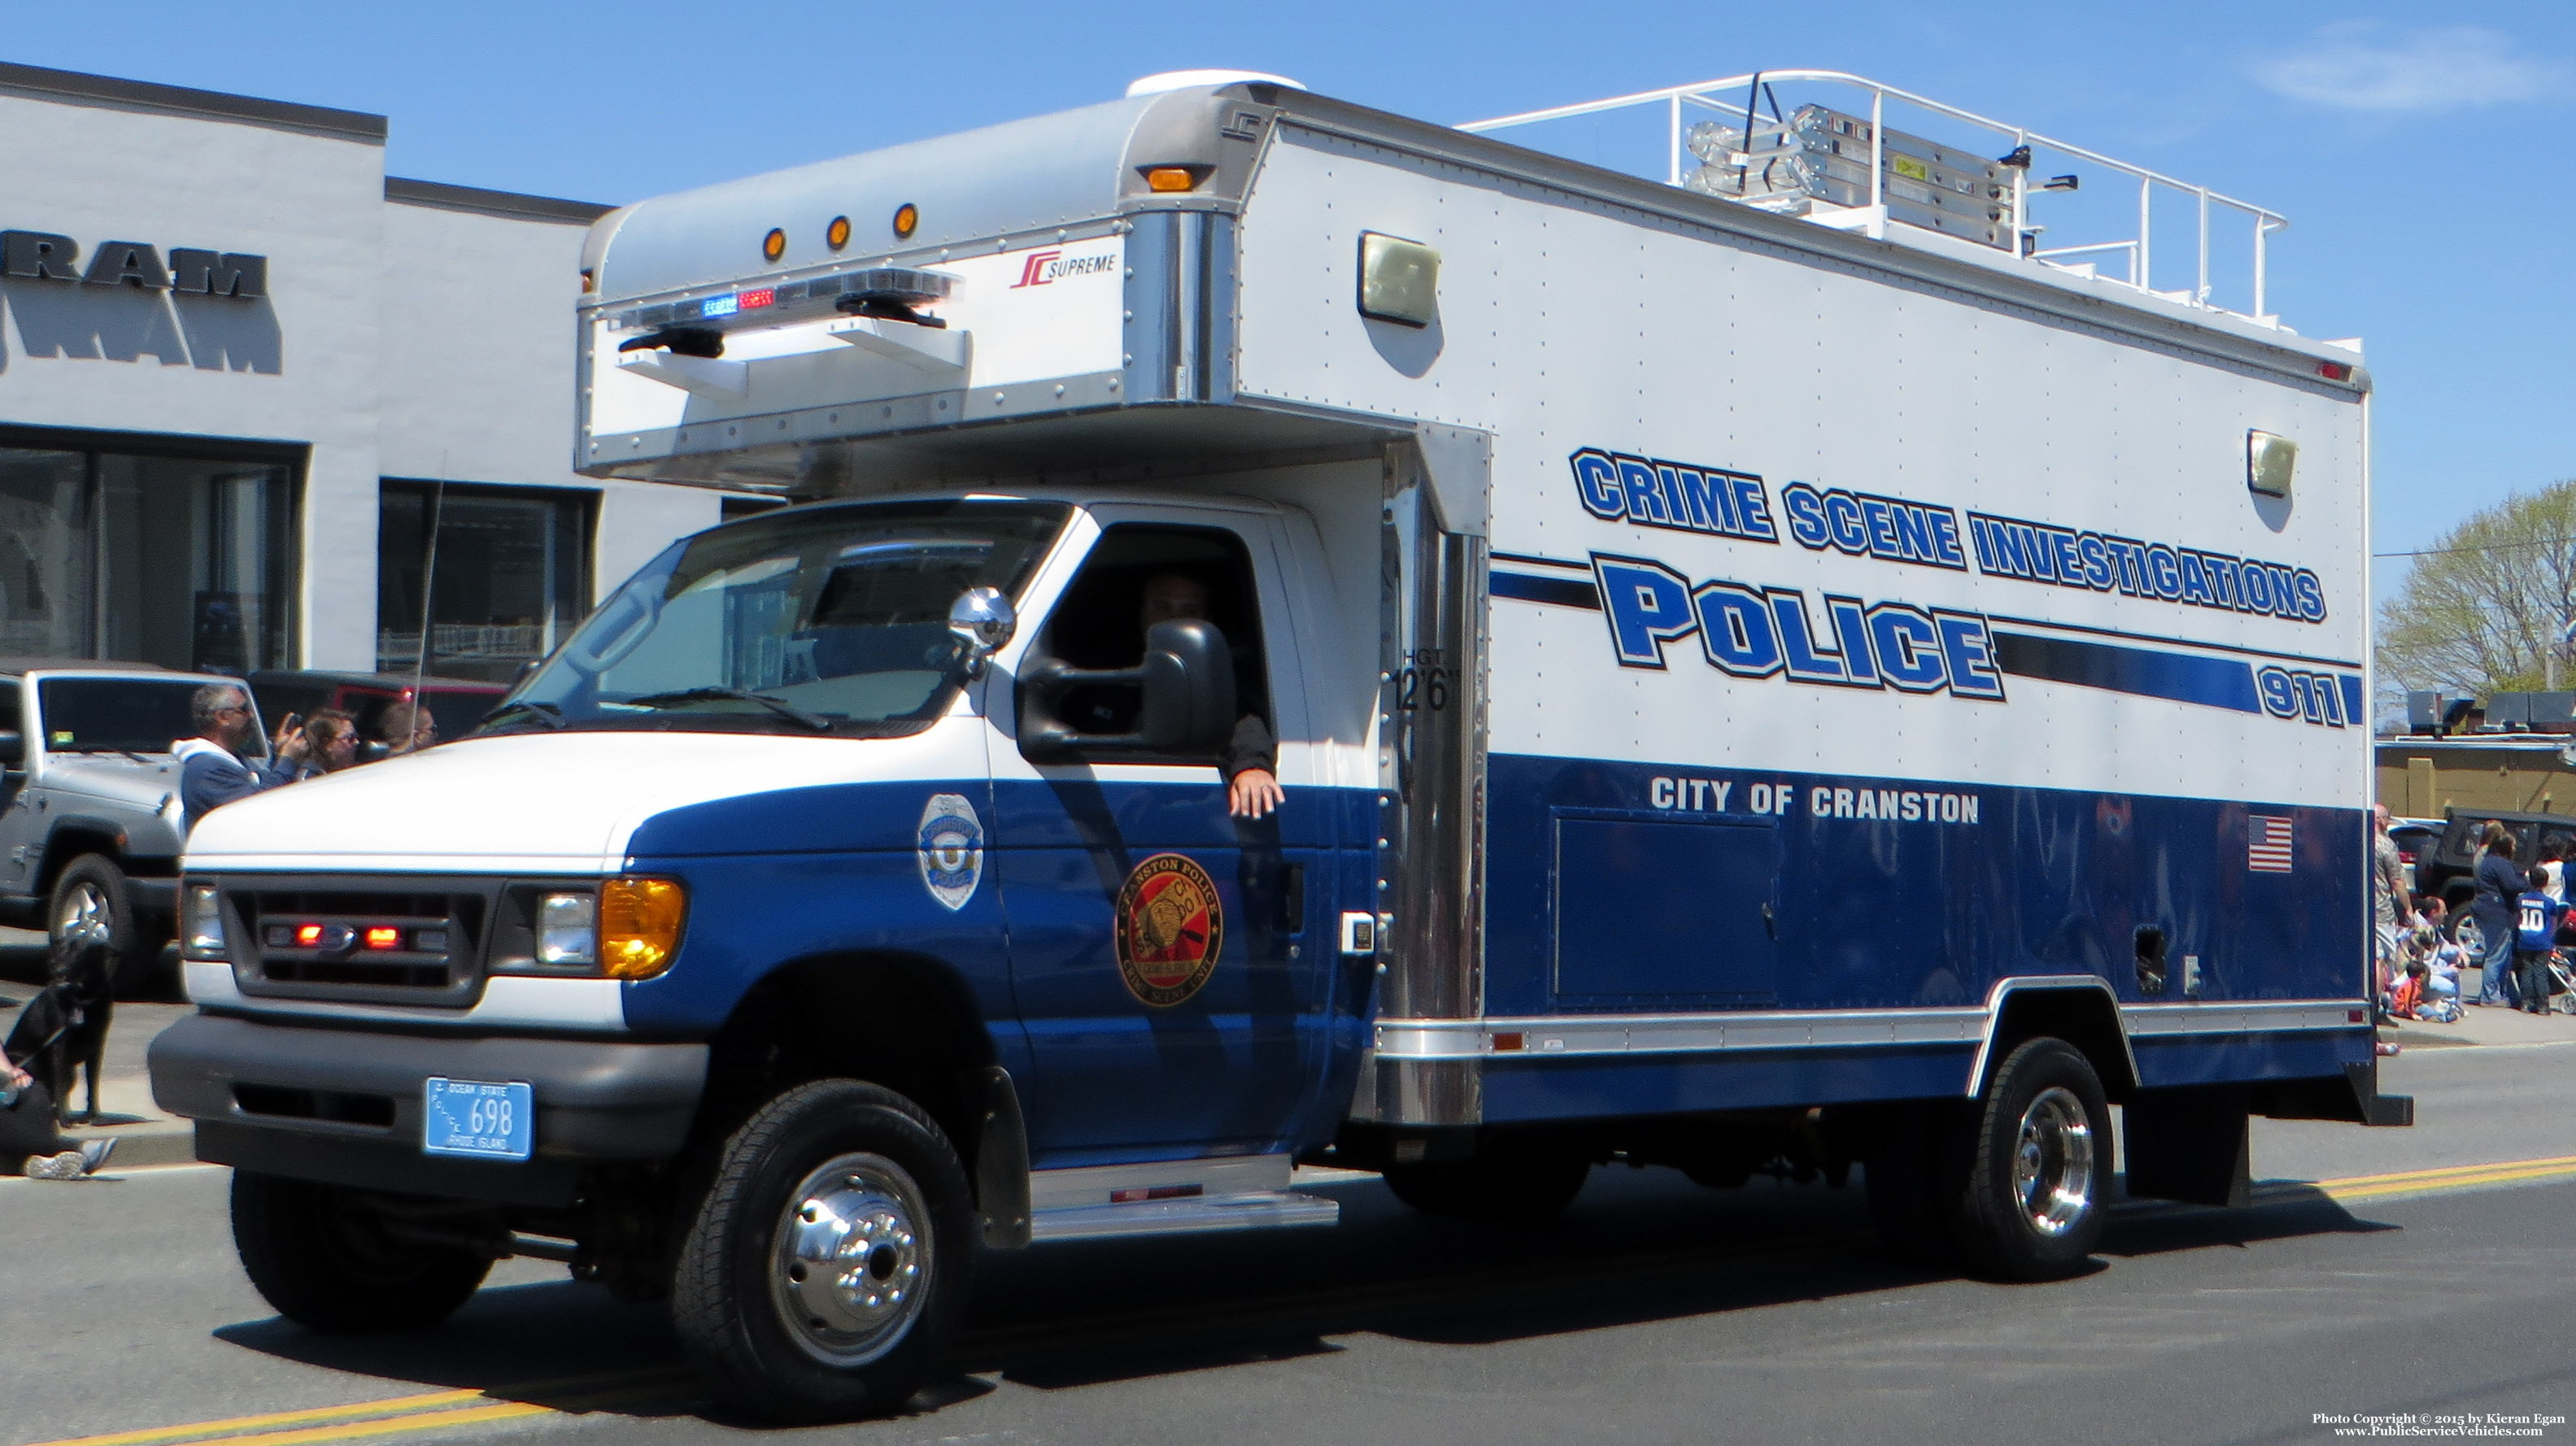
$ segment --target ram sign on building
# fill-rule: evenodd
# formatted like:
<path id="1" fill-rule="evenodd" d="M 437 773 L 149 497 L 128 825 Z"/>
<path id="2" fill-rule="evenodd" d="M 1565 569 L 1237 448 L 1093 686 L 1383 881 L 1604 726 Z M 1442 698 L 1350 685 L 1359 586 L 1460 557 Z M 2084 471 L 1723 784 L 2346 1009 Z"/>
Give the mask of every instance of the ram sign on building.
<path id="1" fill-rule="evenodd" d="M 569 325 L 586 226 L 607 207 L 387 176 L 385 117 L 15 65 L 0 67 L 0 415 L 0 657 L 114 659 L 236 674 L 276 667 L 387 668 L 505 679 L 556 642 L 609 586 L 675 537 L 719 521 L 725 500 L 702 490 L 582 479 L 567 466 L 574 345 Z"/>

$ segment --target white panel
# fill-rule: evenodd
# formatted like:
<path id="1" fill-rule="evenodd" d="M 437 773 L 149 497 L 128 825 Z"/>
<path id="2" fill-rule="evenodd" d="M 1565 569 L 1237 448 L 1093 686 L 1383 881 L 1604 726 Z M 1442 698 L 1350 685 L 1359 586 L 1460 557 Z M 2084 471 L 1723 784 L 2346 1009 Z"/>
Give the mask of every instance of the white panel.
<path id="1" fill-rule="evenodd" d="M 1273 144 L 1242 227 L 1241 386 L 1288 401 L 1493 428 L 1493 552 L 1584 562 L 1594 551 L 1656 559 L 1689 578 L 1803 589 L 1812 607 L 1828 593 L 2139 634 L 2097 641 L 2180 652 L 2155 638 L 2343 661 L 2357 674 L 2366 657 L 2364 411 L 2353 396 L 2015 312 L 2010 306 L 1587 206 L 1544 204 L 1535 188 L 1311 144 Z M 1704 662 L 1695 639 L 1669 646 L 1665 672 L 1618 667 L 1602 613 L 1498 598 L 1492 607 L 1493 751 L 2357 807 L 2368 733 L 2027 677 L 2006 677 L 2007 703 L 1733 679 Z M 2322 581 L 2329 617 L 2316 624 L 1803 548 L 1788 537 L 1780 490 L 1793 480 L 2310 568 Z M 1585 447 L 1760 475 L 1780 535 L 1775 545 L 1596 519 L 1581 506 L 1569 458 Z M 1420 334 L 1357 317 L 1352 277 L 1360 229 L 1400 234 L 1442 247 L 1442 326 Z M 2244 483 L 2244 434 L 2253 427 L 2295 438 L 2303 449 L 2296 506 L 2259 510 Z"/>

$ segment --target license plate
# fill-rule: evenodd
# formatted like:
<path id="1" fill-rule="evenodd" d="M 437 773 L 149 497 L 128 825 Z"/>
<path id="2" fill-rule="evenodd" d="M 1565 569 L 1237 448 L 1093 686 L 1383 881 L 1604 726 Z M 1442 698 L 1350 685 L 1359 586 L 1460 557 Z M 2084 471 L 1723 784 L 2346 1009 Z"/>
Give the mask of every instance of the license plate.
<path id="1" fill-rule="evenodd" d="M 422 1148 L 426 1154 L 523 1161 L 532 1154 L 534 1117 L 531 1085 L 524 1082 L 485 1082 L 432 1077 L 425 1082 Z"/>

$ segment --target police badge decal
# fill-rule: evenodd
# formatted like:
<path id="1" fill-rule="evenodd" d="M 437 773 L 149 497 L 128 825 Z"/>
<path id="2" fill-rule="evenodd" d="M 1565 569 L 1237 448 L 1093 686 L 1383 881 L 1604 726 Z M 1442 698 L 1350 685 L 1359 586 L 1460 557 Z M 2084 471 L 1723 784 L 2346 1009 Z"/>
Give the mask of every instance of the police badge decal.
<path id="1" fill-rule="evenodd" d="M 918 859 L 925 886 L 939 903 L 952 912 L 963 908 L 976 891 L 980 881 L 984 835 L 980 820 L 969 800 L 955 793 L 934 794 L 927 802 L 918 830 Z"/>
<path id="2" fill-rule="evenodd" d="M 1222 904 L 1212 879 L 1197 862 L 1180 854 L 1153 854 L 1135 866 L 1120 890 L 1115 913 L 1115 953 L 1126 988 L 1143 1003 L 1158 1008 L 1180 1005 L 1201 990 L 1213 973 L 1223 942 Z"/>

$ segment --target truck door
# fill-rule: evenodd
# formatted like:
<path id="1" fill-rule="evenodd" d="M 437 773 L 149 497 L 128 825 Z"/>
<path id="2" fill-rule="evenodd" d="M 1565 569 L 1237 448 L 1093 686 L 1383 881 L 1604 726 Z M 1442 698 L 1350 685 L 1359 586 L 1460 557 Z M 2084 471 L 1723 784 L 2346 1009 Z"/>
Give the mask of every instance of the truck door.
<path id="1" fill-rule="evenodd" d="M 1023 1096 L 1036 1163 L 1046 1167 L 1145 1155 L 1268 1150 L 1281 1142 L 1320 1086 L 1335 951 L 1328 937 L 1334 810 L 1299 765 L 1305 716 L 1277 517 L 1265 513 L 1160 508 L 1096 509 L 1101 531 L 1035 636 L 1027 658 L 1058 657 L 1080 668 L 1132 668 L 1142 656 L 1146 606 L 1196 596 L 1234 655 L 1238 712 L 1262 726 L 1236 728 L 1237 754 L 1265 728 L 1286 743 L 1285 805 L 1261 820 L 1232 817 L 1220 760 L 1102 752 L 1036 765 L 1018 751 L 1015 704 L 998 687 L 992 696 L 997 872 L 1009 928 L 1013 980 L 1035 1064 Z M 1085 733 L 1121 732 L 1137 703 L 1132 689 L 1068 694 L 1058 715 Z"/>

